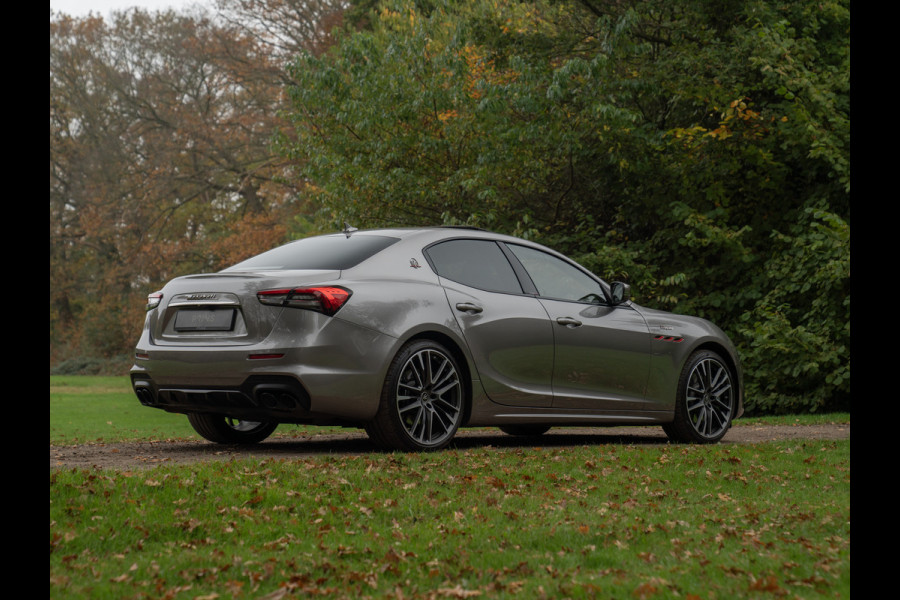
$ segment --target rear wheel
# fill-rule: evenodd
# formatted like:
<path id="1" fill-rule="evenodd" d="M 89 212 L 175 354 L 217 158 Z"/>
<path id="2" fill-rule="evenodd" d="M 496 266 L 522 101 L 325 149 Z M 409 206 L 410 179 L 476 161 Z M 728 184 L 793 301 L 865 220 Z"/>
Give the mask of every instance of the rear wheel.
<path id="1" fill-rule="evenodd" d="M 367 434 L 378 445 L 387 449 L 410 451 L 433 450 L 442 448 L 449 444 L 464 419 L 465 395 L 460 369 L 452 353 L 438 343 L 428 340 L 416 340 L 404 346 L 393 360 L 384 384 L 379 408 L 374 419 L 366 427 Z"/>
<path id="2" fill-rule="evenodd" d="M 684 367 L 678 383 L 674 420 L 662 427 L 670 439 L 677 442 L 700 443 L 713 443 L 719 441 L 730 428 L 735 408 L 737 391 L 728 367 L 718 354 L 703 349 L 691 355 Z"/>
<path id="3" fill-rule="evenodd" d="M 221 415 L 196 413 L 187 414 L 190 423 L 196 432 L 207 440 L 217 443 L 226 444 L 251 444 L 260 442 L 270 436 L 277 426 L 277 422 L 266 422 L 244 421 Z"/>

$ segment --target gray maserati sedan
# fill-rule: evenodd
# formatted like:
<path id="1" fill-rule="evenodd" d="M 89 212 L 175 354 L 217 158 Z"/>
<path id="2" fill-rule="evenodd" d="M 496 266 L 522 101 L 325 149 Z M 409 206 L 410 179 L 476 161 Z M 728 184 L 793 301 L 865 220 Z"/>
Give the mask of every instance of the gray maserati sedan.
<path id="1" fill-rule="evenodd" d="M 703 319 L 643 308 L 629 300 L 629 286 L 619 281 L 609 284 L 558 252 L 525 240 L 476 229 L 448 227 L 359 231 L 349 227 L 344 232 L 298 240 L 263 253 L 221 271 L 176 278 L 148 297 L 146 318 L 131 371 L 132 388 L 143 405 L 186 415 L 196 432 L 210 441 L 228 444 L 261 442 L 283 423 L 362 427 L 381 448 L 409 451 L 439 449 L 449 444 L 460 427 L 495 426 L 509 435 L 540 435 L 555 426 L 660 425 L 673 442 L 717 443 L 743 411 L 741 366 L 733 344 L 719 328 Z"/>

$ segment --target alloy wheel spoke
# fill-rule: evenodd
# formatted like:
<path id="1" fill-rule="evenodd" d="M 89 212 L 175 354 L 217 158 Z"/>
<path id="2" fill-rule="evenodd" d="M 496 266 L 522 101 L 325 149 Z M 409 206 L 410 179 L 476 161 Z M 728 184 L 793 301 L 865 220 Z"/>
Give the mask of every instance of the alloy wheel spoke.
<path id="1" fill-rule="evenodd" d="M 721 421 L 716 414 L 712 409 L 708 407 L 707 410 L 707 435 L 711 435 L 720 430 L 721 428 Z"/>
<path id="2" fill-rule="evenodd" d="M 414 383 L 406 382 L 401 382 L 398 387 L 411 391 L 412 395 L 415 396 L 422 392 L 423 388 L 419 385 L 415 385 Z"/>
<path id="3" fill-rule="evenodd" d="M 253 430 L 261 425 L 259 422 L 245 421 L 231 417 L 225 417 L 225 422 L 227 426 L 236 431 L 246 432 Z"/>
<path id="4" fill-rule="evenodd" d="M 723 419 L 723 416 L 720 411 L 716 410 L 714 406 L 710 406 L 709 411 L 710 421 L 711 427 L 714 419 L 717 423 L 717 430 L 724 426 L 725 422 Z"/>
<path id="5" fill-rule="evenodd" d="M 434 359 L 430 350 L 421 357 L 425 366 L 424 377 L 425 385 L 430 388 L 433 387 L 435 375 L 434 368 Z"/>
<path id="6" fill-rule="evenodd" d="M 442 356 L 443 360 L 439 366 L 438 364 L 437 370 L 433 372 L 430 381 L 432 387 L 438 386 L 443 382 L 452 377 L 454 372 L 449 360 Z M 447 369 L 448 365 L 451 369 Z M 445 369 L 448 371 L 445 373 Z"/>
<path id="7" fill-rule="evenodd" d="M 700 383 L 703 387 L 704 392 L 709 388 L 710 376 L 709 371 L 709 367 L 706 361 L 702 361 L 698 367 L 698 378 Z"/>
<path id="8" fill-rule="evenodd" d="M 703 405 L 703 396 L 691 396 L 687 398 L 687 404 L 689 412 L 692 412 Z"/>
<path id="9" fill-rule="evenodd" d="M 721 382 L 719 383 L 717 387 L 713 388 L 710 392 L 712 395 L 717 397 L 721 396 L 727 392 L 731 389 L 731 385 L 730 380 L 726 378 Z"/>
<path id="10" fill-rule="evenodd" d="M 695 426 L 697 430 L 702 432 L 705 428 L 706 420 L 706 412 L 702 407 L 697 413 L 697 418 Z"/>
<path id="11" fill-rule="evenodd" d="M 706 392 L 706 388 L 702 380 L 699 376 L 693 377 L 693 375 L 689 381 L 688 387 L 688 391 L 693 392 L 701 396 Z"/>
<path id="12" fill-rule="evenodd" d="M 458 380 L 454 379 L 442 387 L 434 389 L 433 394 L 438 397 L 443 397 L 447 392 L 456 388 L 459 386 Z"/>
<path id="13" fill-rule="evenodd" d="M 434 438 L 434 411 L 426 409 L 424 412 L 424 418 L 425 426 L 423 430 L 423 442 L 431 442 Z"/>
<path id="14" fill-rule="evenodd" d="M 421 409 L 423 406 L 422 401 L 417 398 L 419 397 L 398 397 L 398 400 L 407 399 L 413 401 L 401 406 L 400 406 L 398 402 L 398 409 L 401 414 L 410 410 L 415 409 Z"/>
<path id="15" fill-rule="evenodd" d="M 727 372 L 723 367 L 719 367 L 719 368 L 710 383 L 710 389 L 711 393 L 715 393 L 724 386 L 730 386 L 730 381 Z"/>
<path id="16" fill-rule="evenodd" d="M 716 397 L 713 402 L 713 407 L 717 408 L 717 412 L 721 413 L 722 415 L 726 415 L 730 410 L 730 403 L 721 399 L 721 397 Z"/>
<path id="17" fill-rule="evenodd" d="M 455 415 L 459 409 L 458 405 L 446 399 L 439 397 L 434 401 L 434 407 L 438 410 L 442 408 L 444 413 L 450 415 Z"/>
<path id="18" fill-rule="evenodd" d="M 425 412 L 426 412 L 424 408 L 420 408 L 415 414 L 413 422 L 409 428 L 410 433 L 415 436 L 415 432 L 419 427 L 423 420 L 423 416 Z"/>
<path id="19" fill-rule="evenodd" d="M 449 429 L 450 423 L 444 418 L 448 413 L 435 410 L 430 411 L 432 420 L 433 423 L 437 423 L 441 429 L 441 433 L 445 432 Z"/>
<path id="20" fill-rule="evenodd" d="M 427 368 L 427 363 L 422 355 L 417 355 L 409 362 L 411 371 L 415 378 L 419 388 L 423 389 L 428 385 Z"/>
<path id="21" fill-rule="evenodd" d="M 459 381 L 454 371 L 452 371 L 431 386 L 433 391 L 436 395 L 441 395 L 447 391 L 459 385 Z"/>

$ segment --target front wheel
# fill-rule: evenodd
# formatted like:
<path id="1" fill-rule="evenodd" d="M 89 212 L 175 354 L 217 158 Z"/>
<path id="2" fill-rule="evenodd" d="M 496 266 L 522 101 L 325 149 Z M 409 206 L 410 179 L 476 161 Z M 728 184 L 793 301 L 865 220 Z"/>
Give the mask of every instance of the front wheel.
<path id="1" fill-rule="evenodd" d="M 266 422 L 244 421 L 221 415 L 197 413 L 192 413 L 187 415 L 190 423 L 196 432 L 209 441 L 222 444 L 254 444 L 262 441 L 271 435 L 279 424 L 275 422 Z"/>
<path id="2" fill-rule="evenodd" d="M 701 350 L 691 355 L 683 368 L 678 384 L 674 421 L 662 426 L 671 441 L 693 443 L 714 443 L 719 441 L 730 427 L 736 405 L 737 391 L 730 371 L 719 355 L 711 351 Z"/>
<path id="3" fill-rule="evenodd" d="M 383 388 L 379 409 L 374 419 L 365 427 L 369 437 L 382 448 L 407 451 L 436 450 L 448 445 L 464 419 L 465 395 L 460 369 L 452 353 L 438 343 L 428 340 L 416 340 L 404 346 L 391 363 Z"/>

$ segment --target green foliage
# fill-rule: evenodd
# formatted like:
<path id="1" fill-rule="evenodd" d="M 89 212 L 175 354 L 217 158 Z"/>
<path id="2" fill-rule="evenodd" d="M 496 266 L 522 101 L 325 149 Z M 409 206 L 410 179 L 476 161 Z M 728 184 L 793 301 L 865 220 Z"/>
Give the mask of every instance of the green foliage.
<path id="1" fill-rule="evenodd" d="M 743 342 L 745 366 L 755 376 L 748 383 L 748 396 L 752 403 L 750 409 L 777 412 L 817 411 L 824 406 L 849 408 L 850 382 L 850 292 L 849 225 L 837 215 L 823 210 L 806 209 L 801 220 L 788 235 L 772 232 L 773 252 L 758 287 L 766 292 L 751 312 L 744 313 L 739 331 Z"/>
<path id="2" fill-rule="evenodd" d="M 553 598 L 848 597 L 850 592 L 850 443 L 844 441 L 711 446 L 612 446 L 481 448 L 420 454 L 325 455 L 295 459 L 244 459 L 118 472 L 95 469 L 50 471 L 50 596 L 56 598 L 309 598 Z"/>
<path id="3" fill-rule="evenodd" d="M 62 361 L 50 369 L 50 375 L 100 375 L 123 374 L 127 373 L 133 361 L 131 355 L 120 355 L 109 359 L 105 358 L 78 356 Z"/>
<path id="4" fill-rule="evenodd" d="M 369 12 L 366 29 L 346 33 L 329 55 L 299 57 L 292 67 L 291 118 L 298 141 L 282 148 L 295 159 L 307 161 L 324 222 L 375 225 L 470 224 L 535 239 L 576 257 L 601 276 L 629 281 L 641 304 L 711 318 L 731 335 L 748 362 L 748 406 L 753 410 L 827 409 L 844 404 L 849 380 L 849 271 L 839 268 L 816 269 L 821 249 L 804 227 L 849 227 L 849 6 L 847 0 L 782 2 L 552 1 L 505 3 L 484 1 L 443 3 L 383 2 Z M 848 237 L 837 237 L 828 259 L 838 266 L 849 262 Z M 823 310 L 821 292 L 840 290 L 848 303 Z M 797 272 L 817 276 L 815 285 L 787 288 Z M 806 349 L 798 355 L 766 347 L 789 341 Z M 818 351 L 815 339 L 828 343 Z"/>
<path id="5" fill-rule="evenodd" d="M 468 222 L 511 231 L 527 215 L 539 228 L 563 219 L 574 222 L 574 203 L 580 197 L 596 169 L 614 169 L 619 159 L 613 146 L 621 126 L 634 120 L 626 111 L 611 110 L 607 119 L 616 123 L 603 147 L 583 147 L 595 130 L 594 112 L 605 109 L 598 96 L 582 100 L 568 79 L 584 81 L 599 76 L 605 61 L 575 61 L 557 74 L 551 61 L 513 53 L 522 43 L 520 36 L 546 38 L 554 27 L 545 13 L 557 14 L 561 9 L 522 4 L 499 9 L 488 3 L 462 3 L 422 14 L 410 3 L 382 9 L 376 28 L 345 37 L 335 52 L 323 57 L 303 56 L 290 71 L 297 84 L 291 90 L 299 142 L 288 149 L 293 157 L 309 162 L 305 174 L 320 186 L 320 197 L 328 219 L 366 224 Z M 496 48 L 478 38 L 500 32 L 506 47 Z M 575 100 L 592 108 L 575 110 L 567 106 Z"/>

